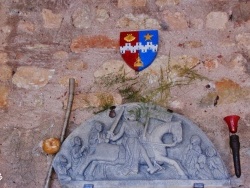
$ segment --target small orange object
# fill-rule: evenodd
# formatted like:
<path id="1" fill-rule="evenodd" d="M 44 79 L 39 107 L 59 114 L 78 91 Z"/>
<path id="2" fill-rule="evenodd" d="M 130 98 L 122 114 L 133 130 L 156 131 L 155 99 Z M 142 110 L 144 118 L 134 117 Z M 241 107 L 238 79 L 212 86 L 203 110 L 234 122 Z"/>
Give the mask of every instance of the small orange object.
<path id="1" fill-rule="evenodd" d="M 61 144 L 59 139 L 57 138 L 51 138 L 44 140 L 42 146 L 43 151 L 48 154 L 54 154 L 58 152 L 60 148 L 60 146 Z"/>

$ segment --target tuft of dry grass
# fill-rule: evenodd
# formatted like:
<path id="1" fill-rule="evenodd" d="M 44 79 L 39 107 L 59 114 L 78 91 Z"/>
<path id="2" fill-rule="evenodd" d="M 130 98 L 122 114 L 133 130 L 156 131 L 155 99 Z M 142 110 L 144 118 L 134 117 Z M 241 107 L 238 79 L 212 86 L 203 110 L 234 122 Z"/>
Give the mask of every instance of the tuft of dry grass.
<path id="1" fill-rule="evenodd" d="M 171 89 L 175 87 L 181 87 L 185 85 L 193 84 L 195 81 L 207 79 L 207 78 L 199 74 L 195 68 L 196 66 L 190 68 L 186 66 L 176 65 L 170 66 L 170 55 L 167 63 L 166 61 L 166 66 L 160 68 L 156 75 L 158 75 L 157 83 L 150 84 L 149 76 L 146 74 L 139 74 L 134 77 L 129 77 L 125 72 L 123 67 L 116 73 L 108 74 L 96 80 L 96 84 L 101 87 L 109 91 L 111 90 L 119 92 L 123 98 L 123 103 L 132 102 L 142 102 L 149 103 L 147 102 L 158 104 L 164 107 L 168 102 L 171 96 Z M 105 107 L 106 105 L 102 105 Z"/>

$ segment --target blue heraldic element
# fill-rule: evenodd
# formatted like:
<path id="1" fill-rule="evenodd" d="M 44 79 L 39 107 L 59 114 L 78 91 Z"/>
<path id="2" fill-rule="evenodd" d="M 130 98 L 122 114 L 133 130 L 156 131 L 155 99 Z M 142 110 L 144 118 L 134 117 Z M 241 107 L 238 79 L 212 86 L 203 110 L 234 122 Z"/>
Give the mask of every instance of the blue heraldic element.
<path id="1" fill-rule="evenodd" d="M 139 44 L 141 44 L 141 45 L 139 49 L 139 55 L 143 64 L 143 66 L 139 67 L 139 71 L 141 71 L 143 70 L 152 64 L 155 58 L 156 58 L 158 46 L 158 31 L 156 30 L 148 30 L 146 31 L 139 31 Z"/>

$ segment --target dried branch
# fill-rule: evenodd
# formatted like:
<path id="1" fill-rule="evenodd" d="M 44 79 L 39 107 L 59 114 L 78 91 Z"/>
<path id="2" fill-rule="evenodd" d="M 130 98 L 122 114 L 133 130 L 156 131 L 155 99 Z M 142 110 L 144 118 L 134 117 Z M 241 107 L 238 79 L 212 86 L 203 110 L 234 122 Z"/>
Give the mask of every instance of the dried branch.
<path id="1" fill-rule="evenodd" d="M 60 139 L 61 143 L 64 141 L 64 140 L 66 129 L 69 123 L 69 120 L 71 112 L 73 101 L 74 94 L 75 80 L 74 78 L 70 78 L 69 81 L 69 92 L 67 106 L 65 116 L 65 118 L 61 135 Z M 45 181 L 45 185 L 44 188 L 49 188 L 50 184 L 51 177 L 52 173 L 52 168 L 53 170 L 52 164 L 53 160 L 52 160 L 50 165 L 48 173 Z"/>

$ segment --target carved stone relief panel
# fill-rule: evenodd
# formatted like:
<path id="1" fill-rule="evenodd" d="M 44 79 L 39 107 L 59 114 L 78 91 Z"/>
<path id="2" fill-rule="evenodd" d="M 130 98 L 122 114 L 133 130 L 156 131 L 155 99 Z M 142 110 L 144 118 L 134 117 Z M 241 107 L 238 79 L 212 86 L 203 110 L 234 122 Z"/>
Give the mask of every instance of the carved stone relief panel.
<path id="1" fill-rule="evenodd" d="M 186 187 L 192 187 L 196 183 L 200 183 L 205 186 L 216 187 L 230 187 L 230 182 L 228 174 L 224 164 L 219 154 L 212 143 L 200 129 L 188 119 L 178 114 L 169 112 L 165 109 L 157 106 L 141 103 L 132 103 L 121 105 L 116 107 L 111 118 L 109 115 L 110 110 L 99 113 L 82 124 L 68 136 L 64 142 L 60 151 L 56 156 L 53 162 L 53 166 L 63 187 L 81 188 L 88 185 L 105 188 L 120 187 Z"/>

